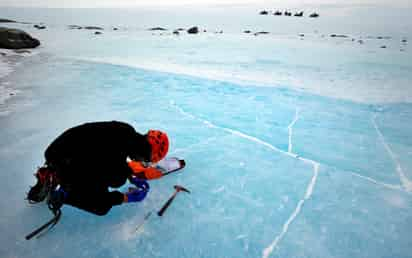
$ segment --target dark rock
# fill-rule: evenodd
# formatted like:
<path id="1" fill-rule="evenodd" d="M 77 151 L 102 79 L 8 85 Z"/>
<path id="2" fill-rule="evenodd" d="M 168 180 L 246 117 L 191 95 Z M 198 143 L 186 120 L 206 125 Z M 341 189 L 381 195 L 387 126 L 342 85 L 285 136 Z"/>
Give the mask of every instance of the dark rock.
<path id="1" fill-rule="evenodd" d="M 277 11 L 273 14 L 276 16 L 281 16 L 282 14 L 282 12 L 281 11 Z"/>
<path id="2" fill-rule="evenodd" d="M 248 33 L 247 34 L 252 32 L 249 30 L 245 30 L 244 33 Z"/>
<path id="3" fill-rule="evenodd" d="M 97 35 L 101 35 L 103 33 L 99 31 L 95 31 L 94 34 Z"/>
<path id="4" fill-rule="evenodd" d="M 362 40 L 358 40 L 359 45 L 360 44 L 363 44 L 365 42 Z"/>
<path id="5" fill-rule="evenodd" d="M 391 39 L 391 37 L 389 36 L 379 36 L 375 38 L 379 39 Z"/>
<path id="6" fill-rule="evenodd" d="M 303 17 L 303 13 L 305 12 L 302 11 L 298 13 L 295 13 L 294 16 L 296 17 Z"/>
<path id="7" fill-rule="evenodd" d="M 331 34 L 330 37 L 346 38 L 348 38 L 348 36 L 347 35 L 335 34 Z"/>
<path id="8" fill-rule="evenodd" d="M 381 48 L 386 49 L 384 48 L 388 48 L 384 45 L 379 48 Z"/>
<path id="9" fill-rule="evenodd" d="M 208 31 L 205 29 L 202 31 L 205 33 Z"/>
<path id="10" fill-rule="evenodd" d="M 299 34 L 300 37 L 304 37 L 306 35 L 302 34 Z"/>
<path id="11" fill-rule="evenodd" d="M 292 13 L 287 11 L 285 11 L 284 14 L 286 16 L 292 16 Z"/>
<path id="12" fill-rule="evenodd" d="M 173 32 L 174 35 L 179 35 L 181 33 L 177 30 L 176 30 L 174 31 Z"/>
<path id="13" fill-rule="evenodd" d="M 185 29 L 183 28 L 178 28 L 177 31 L 185 31 Z"/>
<path id="14" fill-rule="evenodd" d="M 7 19 L 0 19 L 0 23 L 16 23 L 16 21 Z"/>
<path id="15" fill-rule="evenodd" d="M 6 56 L 8 54 L 1 52 L 0 51 L 0 56 Z"/>
<path id="16" fill-rule="evenodd" d="M 166 31 L 167 29 L 160 27 L 153 27 L 155 28 L 150 28 L 149 31 Z"/>
<path id="17" fill-rule="evenodd" d="M 103 30 L 103 28 L 102 27 L 92 26 L 85 26 L 84 29 L 91 30 Z"/>
<path id="18" fill-rule="evenodd" d="M 46 29 L 46 26 L 42 25 L 36 25 L 38 24 L 34 25 L 34 28 L 36 28 L 40 30 L 45 29 Z"/>
<path id="19" fill-rule="evenodd" d="M 197 34 L 199 31 L 198 27 L 194 26 L 196 27 L 193 27 L 187 30 L 187 33 L 192 34 Z"/>
<path id="20" fill-rule="evenodd" d="M 40 41 L 39 40 L 32 37 L 27 33 L 21 30 L 17 29 L 12 29 L 8 28 L 0 27 L 0 48 L 12 49 L 33 48 L 34 48 L 40 45 Z"/>
<path id="21" fill-rule="evenodd" d="M 262 34 L 269 34 L 269 32 L 263 31 L 259 32 L 254 33 L 255 36 Z"/>
<path id="22" fill-rule="evenodd" d="M 310 18 L 315 18 L 319 17 L 319 13 L 318 15 L 316 12 L 309 15 Z"/>
<path id="23" fill-rule="evenodd" d="M 402 39 L 401 43 L 402 42 L 403 43 L 407 43 L 407 39 Z"/>
<path id="24" fill-rule="evenodd" d="M 115 27 L 114 26 L 113 30 L 116 31 L 119 29 Z"/>
<path id="25" fill-rule="evenodd" d="M 259 13 L 261 15 L 268 15 L 268 11 L 264 10 Z"/>
<path id="26" fill-rule="evenodd" d="M 82 29 L 82 27 L 77 25 L 69 25 L 69 27 L 68 25 L 69 29 Z"/>

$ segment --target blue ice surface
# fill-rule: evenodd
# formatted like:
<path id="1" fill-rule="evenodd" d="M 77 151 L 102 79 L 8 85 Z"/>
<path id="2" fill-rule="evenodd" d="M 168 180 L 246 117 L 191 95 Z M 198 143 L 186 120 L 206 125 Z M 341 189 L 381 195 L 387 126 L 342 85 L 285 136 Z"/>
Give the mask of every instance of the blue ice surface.
<path id="1" fill-rule="evenodd" d="M 28 65 L 7 77 L 24 93 L 6 103 L 11 114 L 0 117 L 0 194 L 3 198 L 0 202 L 0 257 L 254 257 L 411 257 L 412 196 L 407 188 L 412 169 L 411 104 L 370 105 L 328 98 L 291 90 L 286 87 L 264 88 L 144 70 L 106 64 L 91 63 L 48 56 L 38 56 Z M 25 194 L 34 182 L 33 172 L 43 161 L 43 151 L 52 140 L 67 128 L 88 121 L 119 120 L 131 123 L 142 133 L 151 128 L 166 129 L 171 139 L 170 155 L 185 158 L 188 164 L 184 171 L 150 183 L 152 189 L 145 202 L 114 207 L 106 217 L 98 217 L 69 206 L 63 207 L 61 222 L 43 238 L 26 241 L 23 237 L 52 216 L 44 204 L 30 205 L 24 201 Z M 191 189 L 192 194 L 180 194 L 162 218 L 154 214 L 172 193 L 175 183 Z M 133 232 L 150 210 L 152 215 L 138 232 Z M 407 178 L 402 181 L 398 172 L 399 166 Z"/>

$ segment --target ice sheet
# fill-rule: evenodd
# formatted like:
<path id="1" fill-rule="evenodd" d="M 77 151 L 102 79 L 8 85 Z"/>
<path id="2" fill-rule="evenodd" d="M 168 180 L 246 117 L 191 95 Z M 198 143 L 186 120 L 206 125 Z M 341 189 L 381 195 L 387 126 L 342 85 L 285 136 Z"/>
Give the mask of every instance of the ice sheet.
<path id="1" fill-rule="evenodd" d="M 1 252 L 3 257 L 101 257 L 127 257 L 131 255 L 142 257 L 320 257 L 345 257 L 358 255 L 364 257 L 409 257 L 408 227 L 411 213 L 411 196 L 396 169 L 400 163 L 406 177 L 411 176 L 407 159 L 412 147 L 408 142 L 410 131 L 408 125 L 402 126 L 402 121 L 409 121 L 411 105 L 399 104 L 374 106 L 326 98 L 286 89 L 241 86 L 231 83 L 135 69 L 126 67 L 54 58 L 26 69 L 19 76 L 9 78 L 21 86 L 36 92 L 38 100 L 30 105 L 17 108 L 8 116 L 1 118 L 0 166 L 1 170 L 1 194 L 9 198 L 1 204 Z M 23 236 L 50 217 L 45 205 L 32 206 L 22 201 L 28 186 L 34 182 L 32 172 L 43 160 L 42 153 L 50 141 L 68 127 L 92 120 L 127 120 L 143 133 L 150 128 L 166 129 L 171 139 L 171 155 L 184 158 L 188 164 L 182 172 L 150 183 L 151 191 L 143 203 L 114 207 L 106 217 L 99 218 L 68 206 L 63 208 L 63 218 L 56 228 L 41 239 L 26 242 Z M 156 212 L 174 190 L 175 183 L 191 189 L 192 195 L 180 194 L 163 218 L 152 215 L 136 234 L 134 230 L 148 212 Z M 31 101 L 31 94 L 23 95 L 20 102 Z M 52 71 L 66 71 L 62 75 Z"/>

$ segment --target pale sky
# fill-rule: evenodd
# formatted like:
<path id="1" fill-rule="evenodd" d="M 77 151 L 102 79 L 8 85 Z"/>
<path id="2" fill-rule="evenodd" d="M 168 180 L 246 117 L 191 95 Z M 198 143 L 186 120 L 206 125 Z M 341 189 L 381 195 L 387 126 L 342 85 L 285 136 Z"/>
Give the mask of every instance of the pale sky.
<path id="1" fill-rule="evenodd" d="M 233 4 L 257 4 L 268 5 L 268 7 L 272 6 L 276 4 L 284 6 L 290 5 L 309 4 L 385 4 L 392 5 L 397 4 L 410 6 L 412 4 L 412 0 L 0 0 L 0 6 L 11 6 L 34 7 L 117 7 L 152 6 L 201 5 Z"/>

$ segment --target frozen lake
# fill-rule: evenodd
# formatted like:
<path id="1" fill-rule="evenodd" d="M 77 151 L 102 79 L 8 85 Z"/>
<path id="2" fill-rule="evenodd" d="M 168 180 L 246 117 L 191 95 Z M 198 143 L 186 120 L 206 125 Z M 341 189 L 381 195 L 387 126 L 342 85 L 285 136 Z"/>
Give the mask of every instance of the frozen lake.
<path id="1" fill-rule="evenodd" d="M 392 30 L 392 39 L 387 41 L 388 49 L 380 49 L 381 42 L 374 39 L 360 46 L 348 39 L 321 40 L 327 26 L 301 40 L 296 34 L 247 36 L 240 32 L 217 35 L 212 32 L 191 37 L 185 36 L 160 35 L 137 29 L 134 33 L 106 31 L 99 39 L 89 31 L 70 31 L 60 24 L 55 24 L 45 31 L 35 31 L 27 25 L 19 25 L 45 41 L 44 45 L 0 80 L 5 87 L 16 89 L 19 93 L 0 104 L 0 194 L 4 197 L 0 204 L 0 257 L 288 257 L 411 257 L 412 201 L 412 109 L 410 48 L 406 44 L 400 52 L 401 39 L 410 34 Z M 30 205 L 23 200 L 34 179 L 32 174 L 43 161 L 43 152 L 49 143 L 65 129 L 85 121 L 117 120 L 129 122 L 141 133 L 155 127 L 167 131 L 171 139 L 170 155 L 184 158 L 188 165 L 182 172 L 151 182 L 151 191 L 143 203 L 115 206 L 106 217 L 98 217 L 64 205 L 62 219 L 54 229 L 42 238 L 26 241 L 23 237 L 48 219 L 50 214 L 45 205 Z M 176 183 L 192 191 L 191 195 L 179 195 L 163 217 L 153 214 L 138 232 L 133 232 L 149 211 L 156 212 L 171 194 Z"/>

